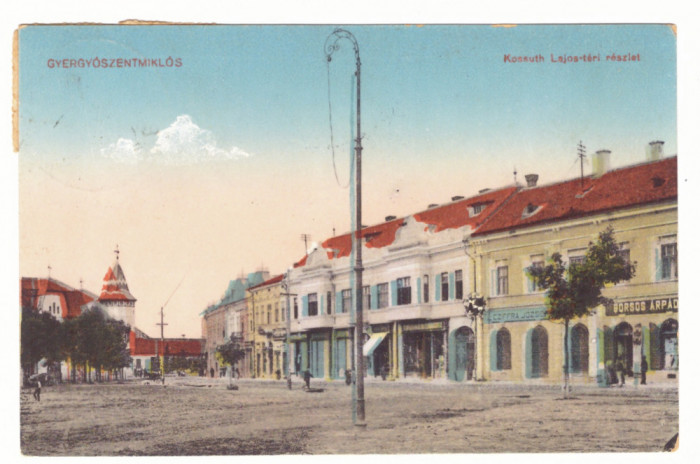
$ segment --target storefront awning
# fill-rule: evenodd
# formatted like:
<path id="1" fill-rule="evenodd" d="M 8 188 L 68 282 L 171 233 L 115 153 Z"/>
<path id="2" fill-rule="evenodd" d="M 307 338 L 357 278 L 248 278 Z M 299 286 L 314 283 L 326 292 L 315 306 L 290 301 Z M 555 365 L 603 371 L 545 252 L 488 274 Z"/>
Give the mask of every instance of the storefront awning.
<path id="1" fill-rule="evenodd" d="M 389 332 L 379 332 L 371 335 L 368 341 L 363 344 L 363 352 L 364 356 L 370 356 L 373 352 L 379 345 L 388 333 Z"/>

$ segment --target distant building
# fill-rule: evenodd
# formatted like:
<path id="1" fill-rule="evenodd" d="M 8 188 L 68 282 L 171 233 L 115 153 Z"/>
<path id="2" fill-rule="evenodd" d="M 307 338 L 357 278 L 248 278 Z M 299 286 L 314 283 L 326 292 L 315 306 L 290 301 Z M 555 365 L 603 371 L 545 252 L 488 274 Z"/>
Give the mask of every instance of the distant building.
<path id="1" fill-rule="evenodd" d="M 253 349 L 251 337 L 249 345 L 245 333 L 239 333 L 236 329 L 241 326 L 236 324 L 236 319 L 240 325 L 242 321 L 241 313 L 246 311 L 242 305 L 246 304 L 246 290 L 252 286 L 262 283 L 269 277 L 269 272 L 265 271 L 251 273 L 245 278 L 240 278 L 230 281 L 228 288 L 219 302 L 211 305 L 201 312 L 202 322 L 202 335 L 205 340 L 206 366 L 206 375 L 210 377 L 221 377 L 225 375 L 225 366 L 220 365 L 216 357 L 216 351 L 217 347 L 226 343 L 230 340 L 232 335 L 242 337 L 245 341 L 246 357 L 239 369 L 242 374 L 249 371 L 252 364 Z"/>
<path id="2" fill-rule="evenodd" d="M 285 309 L 281 285 L 284 275 L 279 275 L 248 289 L 248 320 L 253 320 L 253 342 L 254 352 L 252 357 L 254 378 L 277 379 L 284 376 L 286 362 L 284 349 L 286 341 Z"/>
<path id="3" fill-rule="evenodd" d="M 103 279 L 103 286 L 99 296 L 84 289 L 76 289 L 53 278 L 41 278 L 21 277 L 21 305 L 43 312 L 48 312 L 60 321 L 77 317 L 84 311 L 93 307 L 102 310 L 107 317 L 124 322 L 130 327 L 127 344 L 132 361 L 131 365 L 124 370 L 124 376 L 130 377 L 145 370 L 150 371 L 155 364 L 156 357 L 164 355 L 166 348 L 172 356 L 202 356 L 204 352 L 204 341 L 200 339 L 165 339 L 164 346 L 159 346 L 161 340 L 152 338 L 135 326 L 135 309 L 136 298 L 130 293 L 125 275 L 119 262 L 119 251 L 115 249 L 116 257 L 115 262 L 108 269 Z M 78 381 L 84 379 L 86 374 L 81 366 L 72 365 L 68 360 L 60 365 L 60 376 L 65 379 L 69 378 Z"/>

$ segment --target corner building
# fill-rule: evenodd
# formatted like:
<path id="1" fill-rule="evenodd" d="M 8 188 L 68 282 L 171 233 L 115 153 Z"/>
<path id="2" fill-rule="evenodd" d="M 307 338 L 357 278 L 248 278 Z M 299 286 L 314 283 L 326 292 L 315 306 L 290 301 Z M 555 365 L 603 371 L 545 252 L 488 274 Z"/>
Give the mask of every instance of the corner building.
<path id="1" fill-rule="evenodd" d="M 427 210 L 400 219 L 389 215 L 383 223 L 364 228 L 361 232 L 364 265 L 362 299 L 364 327 L 356 329 L 351 310 L 355 305 L 352 289 L 354 258 L 351 233 L 329 238 L 291 269 L 289 275 L 290 291 L 297 295 L 294 299 L 291 324 L 291 354 L 293 372 L 300 373 L 308 369 L 314 378 L 341 379 L 352 366 L 353 338 L 355 329 L 363 332 L 366 376 L 393 379 L 406 378 L 467 380 L 474 377 L 477 364 L 472 323 L 465 315 L 463 300 L 467 295 L 473 272 L 464 250 L 463 239 L 485 221 L 516 191 L 515 186 L 481 193 L 471 198 L 453 197 L 451 202 L 441 205 L 430 205 Z"/>
<path id="2" fill-rule="evenodd" d="M 530 185 L 517 191 L 472 237 L 469 243 L 470 254 L 477 257 L 477 290 L 487 297 L 487 307 L 482 323 L 484 337 L 479 340 L 486 380 L 555 383 L 562 381 L 566 355 L 573 382 L 606 384 L 606 366 L 616 365 L 619 360 L 636 383 L 641 380 L 643 358 L 648 366 L 647 383 L 676 381 L 678 372 L 678 336 L 677 157 L 661 158 L 658 142 L 653 142 L 651 149 L 659 155 L 645 163 L 608 171 L 610 151 L 599 151 L 594 158 L 594 175 L 538 187 L 532 177 Z M 582 259 L 589 244 L 608 226 L 612 227 L 627 259 L 636 263 L 636 275 L 629 281 L 605 288 L 603 293 L 612 303 L 594 309 L 589 316 L 570 321 L 568 354 L 564 352 L 564 324 L 547 321 L 544 291 L 536 287 L 525 271 L 530 266 L 543 264 L 557 251 L 568 264 Z"/>

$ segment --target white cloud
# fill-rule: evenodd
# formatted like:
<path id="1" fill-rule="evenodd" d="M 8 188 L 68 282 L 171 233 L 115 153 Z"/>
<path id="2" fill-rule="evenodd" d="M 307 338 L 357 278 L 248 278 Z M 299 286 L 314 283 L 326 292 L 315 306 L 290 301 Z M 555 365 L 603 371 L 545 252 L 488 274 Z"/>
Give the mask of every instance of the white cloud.
<path id="1" fill-rule="evenodd" d="M 191 164 L 208 160 L 232 160 L 250 157 L 248 153 L 236 147 L 226 150 L 217 146 L 217 142 L 210 131 L 201 128 L 193 122 L 189 115 L 180 115 L 169 127 L 158 132 L 156 143 L 149 153 L 159 156 L 163 162 L 179 164 Z"/>
<path id="2" fill-rule="evenodd" d="M 234 146 L 227 150 L 217 146 L 216 140 L 211 131 L 201 128 L 193 122 L 189 115 L 180 115 L 170 126 L 157 132 L 154 146 L 146 153 L 141 150 L 139 143 L 129 139 L 119 138 L 117 142 L 101 150 L 102 155 L 123 163 L 134 164 L 142 160 L 147 159 L 166 164 L 189 165 L 210 160 L 236 160 L 252 156 L 243 150 Z"/>
<path id="3" fill-rule="evenodd" d="M 119 138 L 116 143 L 111 144 L 106 148 L 101 149 L 101 153 L 102 155 L 113 159 L 117 161 L 129 164 L 135 164 L 141 157 L 141 149 L 139 144 L 130 139 Z"/>

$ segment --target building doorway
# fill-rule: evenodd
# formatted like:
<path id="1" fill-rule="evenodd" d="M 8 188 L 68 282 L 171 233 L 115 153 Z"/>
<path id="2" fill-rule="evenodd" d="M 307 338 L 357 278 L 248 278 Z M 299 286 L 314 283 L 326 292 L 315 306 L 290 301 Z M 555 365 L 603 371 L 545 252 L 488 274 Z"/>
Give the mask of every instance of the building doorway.
<path id="1" fill-rule="evenodd" d="M 614 350 L 613 355 L 613 365 L 617 366 L 620 361 L 624 369 L 625 373 L 631 373 L 633 364 L 633 339 L 632 335 L 633 331 L 632 326 L 626 322 L 622 322 L 616 326 L 613 332 L 613 346 Z"/>
<path id="2" fill-rule="evenodd" d="M 474 333 L 470 327 L 461 327 L 456 330 L 454 335 L 455 347 L 455 371 L 454 378 L 458 381 L 463 381 L 464 379 L 471 380 L 474 378 L 475 361 L 475 340 Z"/>

